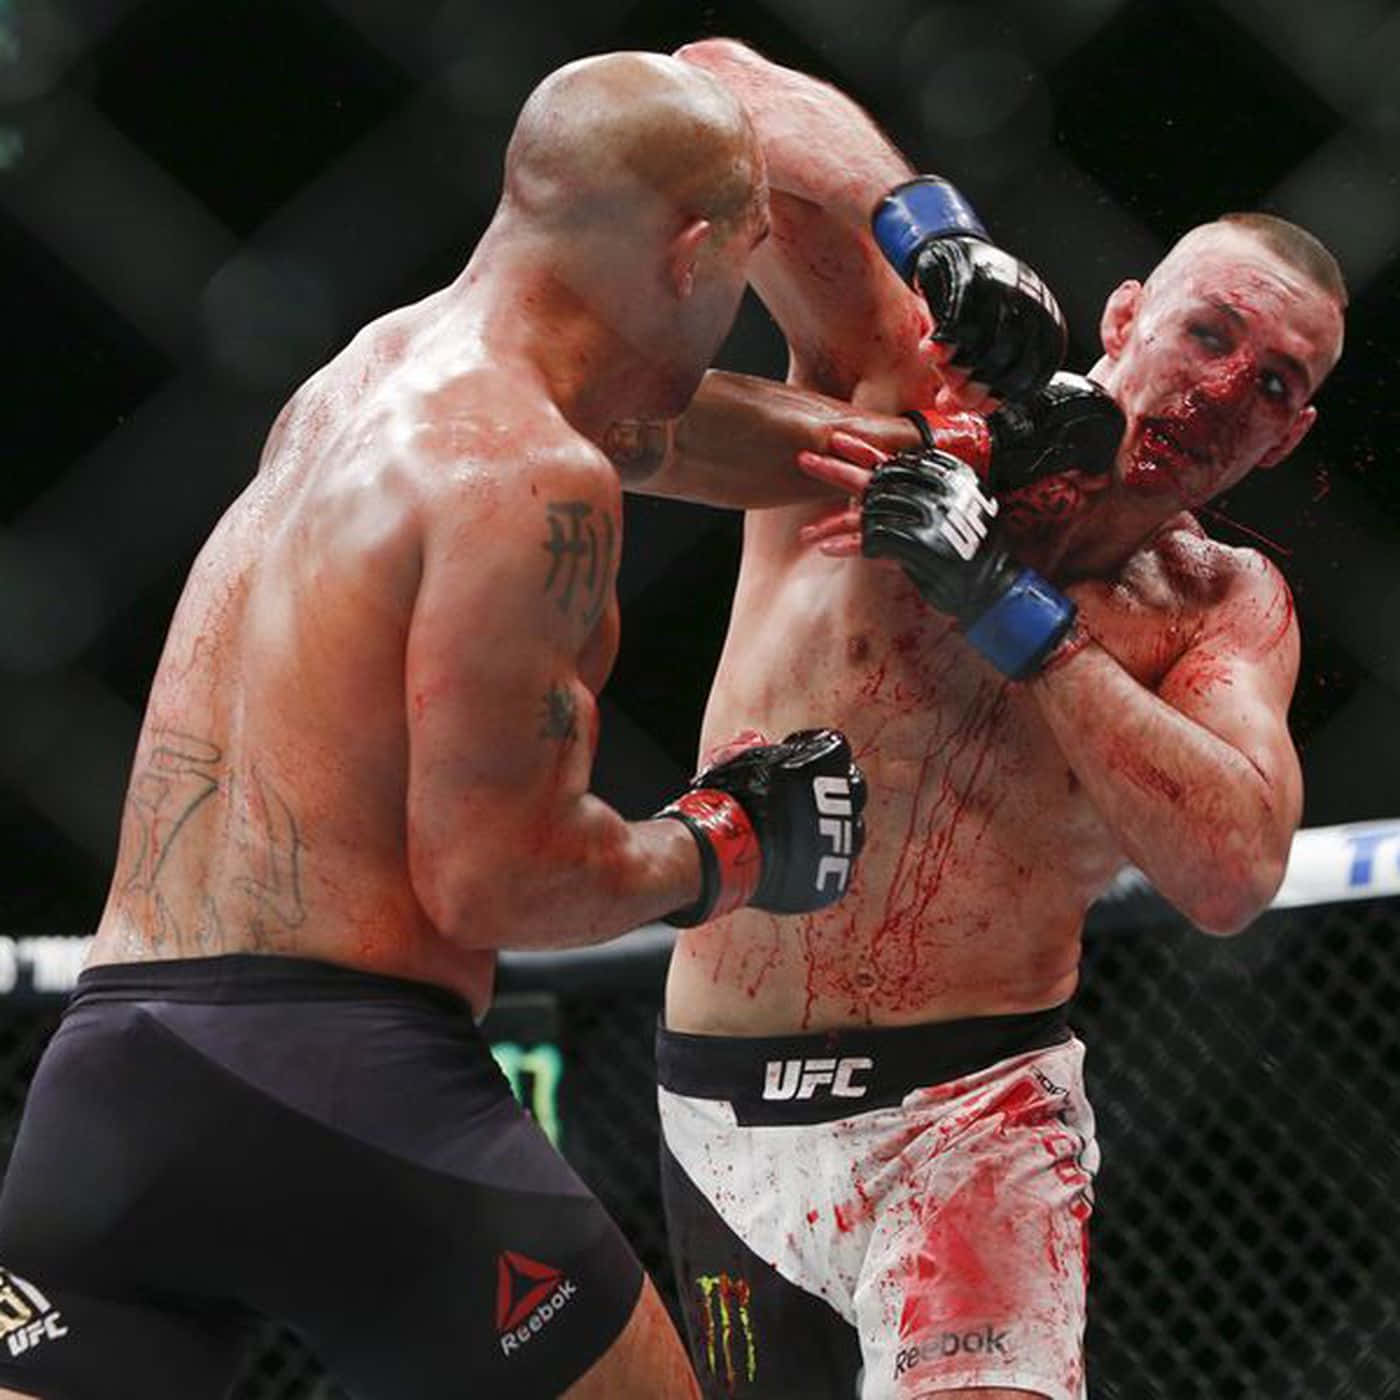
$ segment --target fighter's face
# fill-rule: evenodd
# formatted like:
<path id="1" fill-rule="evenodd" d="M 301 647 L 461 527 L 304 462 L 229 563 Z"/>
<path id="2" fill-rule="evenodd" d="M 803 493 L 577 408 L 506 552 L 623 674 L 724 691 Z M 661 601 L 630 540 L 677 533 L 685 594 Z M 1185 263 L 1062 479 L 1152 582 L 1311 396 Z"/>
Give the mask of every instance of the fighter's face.
<path id="1" fill-rule="evenodd" d="M 702 322 L 702 335 L 708 342 L 707 365 L 719 349 L 733 324 L 747 283 L 750 261 L 755 250 L 768 236 L 770 221 L 766 187 L 760 187 L 752 204 L 744 216 L 728 227 L 716 230 L 716 236 L 703 251 L 697 312 Z"/>
<path id="2" fill-rule="evenodd" d="M 1133 494 L 1161 497 L 1174 508 L 1194 507 L 1229 487 L 1255 467 L 1274 465 L 1293 449 L 1317 416 L 1309 400 L 1340 354 L 1343 316 L 1335 301 L 1244 229 L 1212 224 L 1185 239 L 1142 287 L 1129 282 L 1115 292 L 1105 313 L 1104 333 L 1108 364 L 1100 377 L 1126 413 L 1127 428 L 1118 461 L 1118 480 Z"/>

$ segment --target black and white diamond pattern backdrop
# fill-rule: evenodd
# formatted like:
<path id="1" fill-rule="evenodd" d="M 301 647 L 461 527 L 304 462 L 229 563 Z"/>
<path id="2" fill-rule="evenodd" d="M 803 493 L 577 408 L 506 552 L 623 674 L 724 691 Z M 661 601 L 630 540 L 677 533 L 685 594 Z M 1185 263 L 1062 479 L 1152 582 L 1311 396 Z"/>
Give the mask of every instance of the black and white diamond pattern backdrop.
<path id="1" fill-rule="evenodd" d="M 1296 589 L 1305 662 L 1292 720 L 1305 762 L 1308 825 L 1391 816 L 1400 804 L 1400 374 L 1400 8 L 1380 0 L 860 0 L 717 0 L 714 4 L 445 0 L 0 0 L 0 288 L 4 294 L 3 463 L 0 481 L 0 808 L 6 834 L 0 930 L 18 936 L 89 930 L 102 904 L 143 697 L 179 587 L 201 539 L 253 469 L 262 437 L 289 389 L 373 315 L 455 274 L 495 203 L 505 137 L 527 90 L 559 61 L 608 48 L 666 49 L 703 34 L 730 34 L 843 86 L 874 112 L 917 165 L 955 178 L 1001 241 L 1039 267 L 1073 323 L 1073 367 L 1091 362 L 1102 300 L 1121 278 L 1143 274 L 1185 227 L 1229 208 L 1266 208 L 1304 222 L 1337 252 L 1353 291 L 1345 359 L 1320 396 L 1320 424 L 1289 464 L 1239 487 L 1208 514 L 1211 529 L 1269 552 Z M 1180 932 L 1092 947 L 1083 1007 L 1099 1029 L 1111 1156 L 1101 1191 L 1101 1277 L 1093 1342 L 1103 1396 L 1397 1396 L 1395 1140 L 1386 1117 L 1400 1074 L 1393 1019 L 1400 976 L 1393 901 L 1364 920 L 1289 916 L 1288 931 L 1220 946 Z M 736 519 L 699 508 L 641 499 L 627 502 L 622 654 L 606 693 L 596 787 L 628 815 L 644 815 L 688 773 L 706 684 L 722 638 L 739 541 Z M 251 1361 L 246 1396 L 330 1395 L 303 1357 L 277 1346 Z M 51 1014 L 0 1010 L 10 1121 Z M 721 363 L 779 376 L 782 345 L 759 307 L 747 305 Z M 634 1095 L 650 1111 L 644 1043 Z"/>

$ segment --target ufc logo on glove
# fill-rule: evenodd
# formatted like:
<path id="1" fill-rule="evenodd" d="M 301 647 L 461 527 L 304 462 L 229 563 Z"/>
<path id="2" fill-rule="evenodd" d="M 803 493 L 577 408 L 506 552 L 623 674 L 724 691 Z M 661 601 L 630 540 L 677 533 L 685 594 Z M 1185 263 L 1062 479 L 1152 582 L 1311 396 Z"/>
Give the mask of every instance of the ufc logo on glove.
<path id="1" fill-rule="evenodd" d="M 987 536 L 989 520 L 996 516 L 999 506 L 996 500 L 983 494 L 975 477 L 968 472 L 956 475 L 955 493 L 947 503 L 946 512 L 940 527 L 940 533 L 963 560 L 971 560 Z"/>
<path id="2" fill-rule="evenodd" d="M 842 776 L 821 776 L 813 779 L 813 794 L 819 817 L 818 827 L 821 837 L 831 845 L 831 854 L 823 854 L 818 866 L 815 887 L 819 892 L 825 888 L 828 877 L 834 878 L 834 892 L 839 893 L 845 889 L 850 874 L 853 836 L 852 807 L 849 781 Z"/>

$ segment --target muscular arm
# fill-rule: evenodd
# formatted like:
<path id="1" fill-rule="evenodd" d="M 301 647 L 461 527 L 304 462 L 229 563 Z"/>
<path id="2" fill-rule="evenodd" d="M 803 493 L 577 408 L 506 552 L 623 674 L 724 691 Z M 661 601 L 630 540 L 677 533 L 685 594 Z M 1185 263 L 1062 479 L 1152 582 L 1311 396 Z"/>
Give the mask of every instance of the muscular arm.
<path id="1" fill-rule="evenodd" d="M 810 75 L 776 64 L 737 40 L 716 37 L 687 44 L 676 51 L 677 57 L 709 72 L 741 99 L 763 142 L 770 189 L 811 201 L 846 222 L 865 229 L 875 203 L 890 187 L 913 176 L 913 168 L 865 110 L 839 89 Z"/>
<path id="2" fill-rule="evenodd" d="M 889 453 L 918 446 L 920 437 L 908 419 L 859 410 L 843 400 L 756 377 L 711 370 L 685 414 L 673 423 L 616 423 L 604 443 L 626 489 L 725 507 L 748 509 L 833 498 L 832 488 L 799 471 L 794 463 L 799 452 L 828 452 L 832 430 L 854 433 Z"/>
<path id="3" fill-rule="evenodd" d="M 924 299 L 902 284 L 874 243 L 869 222 L 876 203 L 891 188 L 915 172 L 866 112 L 832 85 L 774 63 L 733 39 L 710 39 L 684 46 L 677 56 L 708 71 L 746 106 L 763 147 L 770 190 L 771 235 L 756 251 L 750 263 L 750 281 L 783 332 L 790 350 L 789 380 L 840 398 L 892 412 L 933 401 L 936 389 L 925 340 L 933 324 Z"/>
<path id="4" fill-rule="evenodd" d="M 1290 843 L 1301 813 L 1302 787 L 1299 763 L 1285 721 L 1299 660 L 1298 632 L 1286 586 L 1271 565 L 1251 555 L 1243 573 L 1192 645 L 1167 673 L 1155 693 L 1139 684 L 1105 649 L 1081 636 L 1028 685 L 1071 767 L 1133 860 L 1167 899 L 1207 932 L 1236 933 L 1266 906 L 1282 880 Z"/>
<path id="5" fill-rule="evenodd" d="M 620 513 L 616 489 L 601 462 L 592 471 L 545 470 L 508 481 L 497 478 L 459 488 L 435 506 L 424 549 L 423 577 L 406 648 L 406 701 L 408 732 L 407 855 L 414 888 L 428 916 L 447 938 L 471 949 L 572 945 L 600 941 L 686 905 L 698 897 L 700 873 L 695 840 L 676 820 L 629 823 L 587 790 L 596 742 L 596 697 L 581 673 L 586 667 L 596 688 L 610 660 Z"/>

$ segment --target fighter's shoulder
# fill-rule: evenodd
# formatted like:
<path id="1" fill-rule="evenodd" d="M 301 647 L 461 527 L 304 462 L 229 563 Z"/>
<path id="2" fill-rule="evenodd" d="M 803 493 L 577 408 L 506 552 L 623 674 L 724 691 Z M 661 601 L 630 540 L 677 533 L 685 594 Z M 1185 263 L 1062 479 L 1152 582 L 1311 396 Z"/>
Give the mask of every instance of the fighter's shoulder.
<path id="1" fill-rule="evenodd" d="M 1285 586 L 1282 575 L 1274 564 L 1258 550 L 1229 544 L 1209 534 L 1196 516 L 1184 511 L 1166 522 L 1157 530 L 1145 546 L 1162 564 L 1188 581 L 1197 582 L 1215 592 L 1222 588 L 1275 588 Z"/>
<path id="2" fill-rule="evenodd" d="M 1210 536 L 1195 516 L 1184 513 L 1165 524 L 1146 546 L 1185 604 L 1199 608 L 1205 621 L 1241 635 L 1262 629 L 1272 637 L 1294 628 L 1292 595 L 1281 572 L 1273 562 L 1256 549 L 1232 545 Z"/>
<path id="3" fill-rule="evenodd" d="M 424 396 L 414 414 L 402 456 L 420 475 L 430 506 L 473 515 L 505 506 L 521 507 L 532 499 L 557 500 L 579 495 L 592 501 L 621 498 L 617 471 L 603 450 L 574 429 L 553 404 L 541 398 L 524 399 L 508 380 L 497 383 L 489 373 L 460 376 L 431 396 Z"/>

